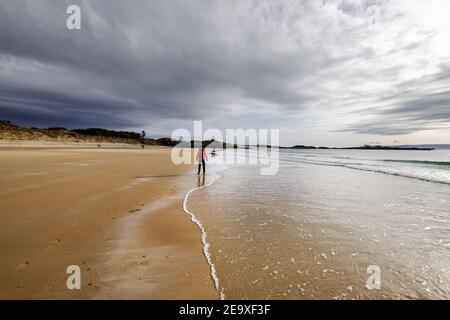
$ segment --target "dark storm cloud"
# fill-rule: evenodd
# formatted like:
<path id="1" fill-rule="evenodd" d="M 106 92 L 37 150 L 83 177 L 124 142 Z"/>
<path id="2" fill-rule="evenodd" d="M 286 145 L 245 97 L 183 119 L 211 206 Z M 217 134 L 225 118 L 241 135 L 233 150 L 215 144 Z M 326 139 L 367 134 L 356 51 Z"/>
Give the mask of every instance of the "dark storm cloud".
<path id="1" fill-rule="evenodd" d="M 71 127 L 94 126 L 101 126 L 109 128 L 114 128 L 127 126 L 131 123 L 138 124 L 136 120 L 129 118 L 126 112 L 127 108 L 134 107 L 123 101 L 110 100 L 71 95 L 63 92 L 51 92 L 40 90 L 13 88 L 10 90 L 0 89 L 0 107 L 2 111 L 2 116 L 6 115 L 10 119 L 20 119 L 21 124 L 33 126 L 61 126 L 61 123 L 69 123 Z"/>
<path id="2" fill-rule="evenodd" d="M 25 1 L 3 0 L 0 4 L 0 117 L 27 125 L 76 127 L 97 126 L 112 128 L 140 128 L 157 124 L 167 129 L 182 121 L 205 120 L 222 124 L 229 120 L 234 126 L 246 126 L 237 120 L 251 119 L 252 124 L 268 125 L 268 117 L 274 123 L 313 123 L 315 130 L 383 135 L 402 134 L 444 127 L 449 122 L 447 89 L 450 71 L 445 66 L 444 48 L 438 48 L 440 29 L 420 26 L 420 17 L 414 16 L 419 10 L 408 10 L 397 1 L 354 0 L 312 1 L 283 0 L 279 2 L 246 0 L 234 1 L 171 0 L 167 1 L 135 0 L 131 2 L 115 0 L 74 0 L 70 1 L 32 0 Z M 71 3 L 81 6 L 82 30 L 70 31 L 65 27 L 66 9 Z M 412 76 L 407 72 L 424 70 L 440 64 L 442 70 L 433 76 L 423 77 L 426 72 Z M 374 4 L 380 7 L 380 18 L 373 15 Z M 318 121 L 303 121 L 302 117 Z"/>
<path id="3" fill-rule="evenodd" d="M 205 18 L 205 10 L 211 9 L 211 19 L 226 13 L 203 2 L 186 2 L 169 3 L 158 1 L 136 1 L 131 5 L 122 1 L 26 1 L 22 3 L 7 0 L 0 3 L 0 58 L 5 62 L 8 72 L 0 80 L 7 83 L 7 77 L 17 86 L 0 96 L 2 117 L 41 125 L 59 123 L 68 126 L 75 126 L 95 124 L 109 126 L 134 127 L 146 124 L 149 118 L 203 119 L 210 115 L 225 112 L 224 105 L 243 99 L 248 99 L 275 104 L 279 109 L 294 107 L 301 110 L 303 101 L 309 98 L 285 84 L 302 75 L 303 64 L 292 63 L 298 56 L 281 52 L 250 50 L 238 40 L 227 45 L 226 33 L 227 27 Z M 82 8 L 82 31 L 70 31 L 65 28 L 66 6 L 75 2 Z M 114 100 L 127 100 L 127 104 L 119 104 Z"/>

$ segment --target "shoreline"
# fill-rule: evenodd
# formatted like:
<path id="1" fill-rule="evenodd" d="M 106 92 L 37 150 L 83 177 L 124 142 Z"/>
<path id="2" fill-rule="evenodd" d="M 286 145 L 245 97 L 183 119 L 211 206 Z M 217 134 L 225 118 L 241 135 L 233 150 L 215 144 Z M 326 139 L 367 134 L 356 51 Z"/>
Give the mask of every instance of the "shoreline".
<path id="1" fill-rule="evenodd" d="M 213 184 L 217 180 L 222 176 L 216 174 L 216 177 L 211 180 L 208 184 L 202 185 L 192 189 L 187 193 L 182 203 L 183 211 L 190 216 L 191 221 L 196 225 L 201 232 L 201 240 L 203 249 L 203 253 L 206 260 L 210 268 L 210 273 L 211 277 L 214 282 L 215 289 L 216 289 L 219 295 L 220 301 L 225 299 L 223 288 L 220 287 L 220 282 L 218 276 L 217 278 L 217 273 L 215 265 L 211 259 L 211 255 L 209 251 L 209 247 L 210 245 L 207 241 L 207 234 L 200 220 L 188 209 L 187 204 L 189 196 L 192 192 L 205 188 Z"/>
<path id="2" fill-rule="evenodd" d="M 170 148 L 154 147 L 142 150 L 118 149 L 82 149 L 62 148 L 30 149 L 17 147 L 13 150 L 0 148 L 3 188 L 0 188 L 0 199 L 2 203 L 0 243 L 2 251 L 0 297 L 4 299 L 217 299 L 218 295 L 202 251 L 199 231 L 182 209 L 183 199 L 196 183 L 195 175 L 187 173 L 194 168 L 188 165 L 176 166 L 170 162 Z M 66 266 L 79 264 L 82 274 L 82 290 L 67 290 L 66 285 Z"/>

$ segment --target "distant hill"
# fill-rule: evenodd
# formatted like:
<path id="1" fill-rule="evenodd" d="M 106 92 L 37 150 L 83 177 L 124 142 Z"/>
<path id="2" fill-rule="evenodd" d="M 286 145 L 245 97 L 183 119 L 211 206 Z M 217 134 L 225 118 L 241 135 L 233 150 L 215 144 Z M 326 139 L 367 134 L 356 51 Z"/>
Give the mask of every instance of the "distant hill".
<path id="1" fill-rule="evenodd" d="M 0 120 L 0 141 L 9 142 L 10 144 L 26 142 L 60 144 L 75 144 L 79 143 L 110 144 L 147 145 L 172 147 L 177 145 L 186 148 L 193 148 L 201 145 L 201 141 L 187 141 L 183 142 L 170 139 L 171 138 L 147 139 L 149 138 L 142 139 L 141 133 L 126 131 L 119 131 L 100 128 L 72 129 L 68 129 L 63 127 L 41 128 L 30 128 L 19 126 L 5 120 Z M 217 141 L 209 140 L 204 143 L 210 148 L 215 148 L 220 149 L 234 146 Z"/>
<path id="2" fill-rule="evenodd" d="M 429 151 L 437 149 L 450 149 L 450 145 L 397 145 L 393 146 L 391 145 L 387 146 L 383 145 L 367 145 L 355 147 L 345 147 L 341 148 L 333 147 L 320 147 L 300 145 L 296 145 L 291 147 L 280 147 L 283 149 L 328 149 L 351 150 L 412 150 L 425 151 Z"/>
<path id="3" fill-rule="evenodd" d="M 421 144 L 417 145 L 400 145 L 396 147 L 408 147 L 425 148 L 442 149 L 450 149 L 450 144 Z"/>
<path id="4" fill-rule="evenodd" d="M 82 135 L 89 136 L 96 136 L 109 137 L 116 138 L 129 139 L 137 141 L 137 140 L 141 139 L 141 134 L 135 132 L 123 131 L 118 131 L 99 128 L 89 128 L 85 129 L 73 129 L 69 131 L 71 131 Z M 50 128 L 48 129 L 52 130 L 55 128 Z M 68 129 L 62 128 L 66 131 Z"/>
<path id="5" fill-rule="evenodd" d="M 43 128 L 29 128 L 16 125 L 8 121 L 0 120 L 0 141 L 23 141 L 40 142 L 63 143 L 100 143 L 140 144 L 140 134 L 138 133 L 100 129 L 96 128 L 88 129 L 79 129 L 71 130 L 63 127 Z M 157 143 L 149 140 L 147 144 L 152 144 L 157 145 Z"/>
<path id="6" fill-rule="evenodd" d="M 288 147 L 283 147 L 281 148 L 296 149 L 316 149 L 318 148 L 314 146 L 302 145 L 294 145 L 296 146 Z"/>

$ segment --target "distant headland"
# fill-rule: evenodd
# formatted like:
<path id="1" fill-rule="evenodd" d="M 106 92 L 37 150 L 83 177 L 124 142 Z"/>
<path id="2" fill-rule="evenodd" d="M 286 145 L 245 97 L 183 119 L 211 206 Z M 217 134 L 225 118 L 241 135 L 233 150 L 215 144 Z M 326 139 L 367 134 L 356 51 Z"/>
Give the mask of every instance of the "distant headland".
<path id="1" fill-rule="evenodd" d="M 182 141 L 165 138 L 153 139 L 145 137 L 145 132 L 135 132 L 114 130 L 99 128 L 75 129 L 69 129 L 62 127 L 40 128 L 19 126 L 5 120 L 0 120 L 0 141 L 37 141 L 80 144 L 85 143 L 96 144 L 101 147 L 104 144 L 145 145 L 192 148 L 199 145 L 202 142 L 193 140 L 189 141 Z M 331 149 L 344 150 L 400 150 L 429 151 L 437 149 L 450 149 L 450 145 L 406 145 L 396 146 L 374 145 L 366 145 L 355 147 L 334 147 L 302 145 L 296 145 L 288 147 L 278 147 L 281 149 L 289 149 L 306 150 L 310 149 L 323 150 Z M 273 146 L 267 145 L 244 145 L 232 144 L 214 140 L 208 140 L 203 142 L 210 148 L 224 149 L 229 148 L 270 148 Z"/>
<path id="2" fill-rule="evenodd" d="M 300 145 L 295 145 L 297 146 L 289 147 L 282 147 L 280 148 L 289 149 L 327 149 L 350 150 L 408 150 L 427 151 L 431 151 L 436 149 L 434 148 L 430 147 L 426 147 L 404 146 L 394 146 L 372 145 L 366 145 L 358 147 L 345 147 L 341 148 L 333 147 L 320 147 Z"/>

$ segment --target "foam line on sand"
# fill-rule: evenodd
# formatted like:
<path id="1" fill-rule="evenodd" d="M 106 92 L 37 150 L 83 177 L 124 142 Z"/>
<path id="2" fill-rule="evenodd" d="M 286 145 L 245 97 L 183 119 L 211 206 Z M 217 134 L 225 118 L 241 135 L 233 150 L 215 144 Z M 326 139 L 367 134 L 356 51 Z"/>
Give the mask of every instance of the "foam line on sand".
<path id="1" fill-rule="evenodd" d="M 189 191 L 186 195 L 183 202 L 183 210 L 190 216 L 192 221 L 196 224 L 201 231 L 201 240 L 203 247 L 203 252 L 208 264 L 209 264 L 211 273 L 211 277 L 214 281 L 215 289 L 219 292 L 219 296 L 221 300 L 225 299 L 224 291 L 220 287 L 219 279 L 218 279 L 215 266 L 212 261 L 211 256 L 209 252 L 209 244 L 207 241 L 207 235 L 205 230 L 201 222 L 193 213 L 188 210 L 187 206 L 187 202 L 189 195 L 193 192 L 207 187 L 211 185 L 220 177 L 219 175 L 212 180 L 212 181 L 207 184 L 203 186 L 194 188 Z"/>

